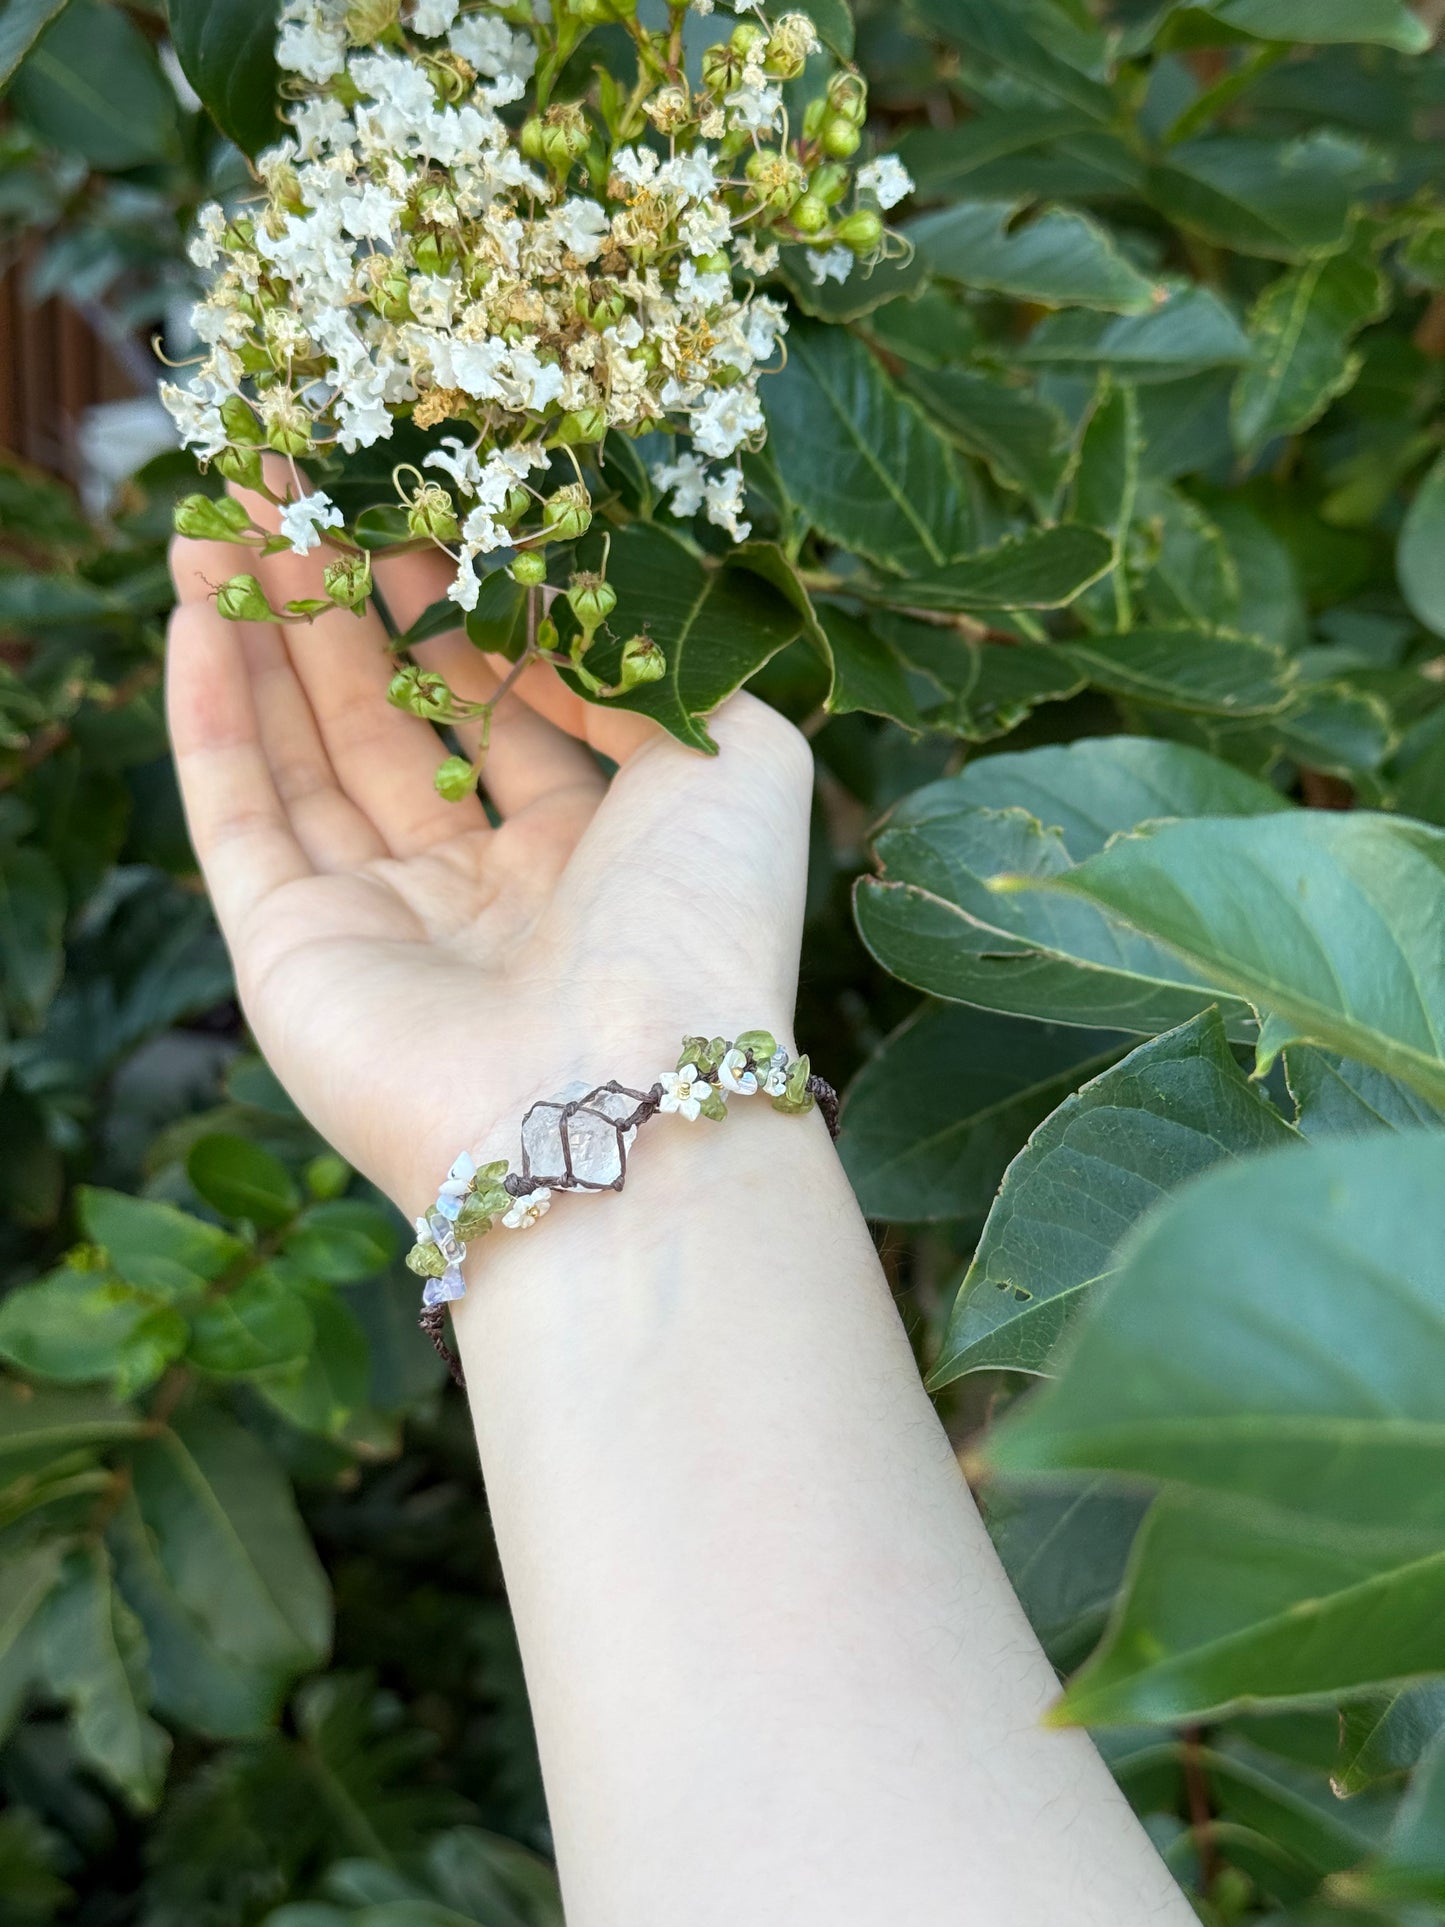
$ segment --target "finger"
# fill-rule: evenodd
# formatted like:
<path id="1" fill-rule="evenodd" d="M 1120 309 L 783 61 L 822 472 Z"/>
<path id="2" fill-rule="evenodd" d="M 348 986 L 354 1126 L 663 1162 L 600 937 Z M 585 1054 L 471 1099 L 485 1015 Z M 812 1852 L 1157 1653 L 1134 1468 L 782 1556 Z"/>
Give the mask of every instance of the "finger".
<path id="1" fill-rule="evenodd" d="M 343 791 L 320 736 L 312 710 L 276 624 L 245 621 L 235 624 L 242 662 L 248 676 L 259 742 L 296 836 L 315 868 L 327 871 L 349 870 L 387 853 L 376 828 Z M 201 602 L 205 585 L 230 564 L 228 544 L 186 540 L 173 545 L 172 569 L 182 601 Z"/>
<path id="2" fill-rule="evenodd" d="M 493 717 L 490 743 L 483 771 L 483 783 L 505 817 L 513 817 L 545 797 L 564 793 L 596 803 L 605 791 L 605 779 L 587 746 L 548 720 L 521 695 L 531 669 L 515 683 Z M 477 650 L 459 627 L 413 649 L 413 655 L 428 668 L 440 673 L 459 696 L 478 701 L 489 700 L 513 665 Z M 452 575 L 443 556 L 420 552 L 378 565 L 378 580 L 394 619 L 402 628 L 410 627 L 426 608 L 443 597 Z M 459 732 L 475 754 L 477 730 L 464 728 Z"/>
<path id="3" fill-rule="evenodd" d="M 250 682 L 234 627 L 207 602 L 182 602 L 171 617 L 167 657 L 167 703 L 170 732 L 190 836 L 223 929 L 234 950 L 239 946 L 249 914 L 274 890 L 315 873 L 292 828 L 261 745 Z"/>
<path id="4" fill-rule="evenodd" d="M 485 830 L 487 818 L 475 796 L 451 804 L 437 794 L 433 779 L 447 752 L 433 728 L 389 703 L 386 693 L 395 665 L 379 615 L 370 606 L 360 615 L 334 609 L 309 624 L 288 625 L 284 644 L 308 700 L 340 786 L 370 820 L 390 854 L 404 858 L 464 832 Z M 273 607 L 325 593 L 322 578 L 327 551 L 319 549 L 301 557 L 288 551 L 261 559 L 256 569 Z M 253 493 L 234 491 L 260 525 L 274 529 L 280 518 L 274 505 Z M 267 478 L 278 493 L 291 480 L 284 470 Z"/>

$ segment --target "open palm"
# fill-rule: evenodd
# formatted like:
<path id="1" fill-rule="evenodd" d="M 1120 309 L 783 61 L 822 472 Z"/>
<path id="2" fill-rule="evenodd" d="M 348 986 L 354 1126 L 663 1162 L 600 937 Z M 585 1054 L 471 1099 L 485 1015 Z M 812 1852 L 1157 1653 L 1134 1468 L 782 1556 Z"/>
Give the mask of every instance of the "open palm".
<path id="1" fill-rule="evenodd" d="M 168 692 L 171 731 L 192 838 L 234 960 L 242 1004 L 264 1054 L 298 1105 L 330 1142 L 410 1211 L 426 1200 L 451 1157 L 574 1076 L 650 1079 L 672 1061 L 680 1032 L 790 1024 L 805 878 L 810 760 L 803 739 L 771 709 L 739 694 L 712 719 L 721 754 L 710 760 L 680 746 L 640 716 L 583 702 L 545 664 L 532 665 L 498 709 L 483 781 L 501 823 L 493 827 L 477 796 L 449 804 L 432 787 L 446 749 L 432 728 L 385 701 L 394 663 L 379 616 L 332 611 L 310 625 L 229 622 L 216 611 L 213 588 L 238 568 L 236 548 L 178 539 L 172 555 L 179 599 L 170 634 Z M 446 590 L 445 559 L 420 553 L 381 565 L 378 584 L 397 623 L 407 625 Z M 484 700 L 496 688 L 498 668 L 456 631 L 416 652 L 463 696 Z M 321 557 L 281 554 L 256 565 L 272 606 L 320 593 Z M 273 513 L 257 497 L 244 498 L 259 522 Z M 619 766 L 610 783 L 595 751 Z"/>

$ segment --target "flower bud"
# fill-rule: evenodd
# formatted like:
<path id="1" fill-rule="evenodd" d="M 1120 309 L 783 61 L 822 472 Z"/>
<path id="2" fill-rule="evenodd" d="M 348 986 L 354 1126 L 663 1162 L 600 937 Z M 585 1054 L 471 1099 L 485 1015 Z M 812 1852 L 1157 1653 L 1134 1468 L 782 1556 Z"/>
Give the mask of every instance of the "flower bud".
<path id="1" fill-rule="evenodd" d="M 458 539 L 460 529 L 452 496 L 442 485 L 428 482 L 417 492 L 408 510 L 407 525 L 413 535 L 430 537 L 445 543 Z"/>
<path id="2" fill-rule="evenodd" d="M 434 779 L 434 785 L 438 794 L 448 801 L 460 801 L 474 792 L 478 774 L 477 768 L 460 755 L 447 758 L 437 769 Z"/>
<path id="3" fill-rule="evenodd" d="M 183 497 L 175 506 L 173 521 L 176 532 L 187 537 L 235 542 L 243 539 L 250 531 L 250 516 L 240 502 L 228 494 L 213 498 L 200 492 Z"/>
<path id="4" fill-rule="evenodd" d="M 537 550 L 524 550 L 517 555 L 511 566 L 512 579 L 527 588 L 539 586 L 547 580 L 547 564 L 544 553 Z"/>
<path id="5" fill-rule="evenodd" d="M 856 153 L 861 143 L 861 135 L 858 128 L 847 120 L 836 116 L 826 121 L 822 133 L 821 144 L 824 152 L 835 160 L 846 160 Z"/>
<path id="6" fill-rule="evenodd" d="M 397 669 L 388 686 L 387 699 L 391 704 L 423 720 L 447 723 L 455 719 L 454 697 L 444 678 L 435 672 L 428 672 L 411 663 Z"/>
<path id="7" fill-rule="evenodd" d="M 835 74 L 828 86 L 827 97 L 833 115 L 860 129 L 864 124 L 867 116 L 867 87 L 860 74 L 843 72 Z"/>
<path id="8" fill-rule="evenodd" d="M 617 604 L 617 593 L 606 580 L 594 573 L 586 572 L 573 575 L 567 594 L 567 599 L 583 631 L 590 635 L 611 615 Z"/>
<path id="9" fill-rule="evenodd" d="M 543 505 L 543 524 L 548 533 L 559 540 L 575 540 L 585 533 L 592 521 L 591 497 L 584 484 L 577 482 L 559 488 Z"/>
<path id="10" fill-rule="evenodd" d="M 607 418 L 602 406 L 593 406 L 571 411 L 564 415 L 545 445 L 549 447 L 587 445 L 601 441 L 607 430 Z"/>
<path id="11" fill-rule="evenodd" d="M 523 156 L 534 163 L 541 163 L 544 158 L 542 142 L 545 129 L 545 124 L 540 116 L 532 115 L 525 120 L 520 131 L 519 143 Z"/>
<path id="12" fill-rule="evenodd" d="M 624 645 L 621 655 L 618 684 L 620 693 L 625 693 L 635 687 L 660 680 L 666 674 L 667 664 L 665 654 L 659 645 L 649 636 L 640 635 L 632 638 Z"/>
<path id="13" fill-rule="evenodd" d="M 264 486 L 264 475 L 260 454 L 255 448 L 229 448 L 221 451 L 215 458 L 215 465 L 219 473 L 228 480 L 240 486 L 258 490 Z"/>
<path id="14" fill-rule="evenodd" d="M 273 612 L 259 581 L 254 574 L 239 574 L 220 585 L 217 594 L 217 607 L 220 614 L 229 620 L 254 621 L 267 621 L 273 619 Z"/>
<path id="15" fill-rule="evenodd" d="M 716 45 L 706 49 L 702 57 L 700 72 L 703 85 L 708 92 L 721 95 L 734 90 L 741 78 L 743 60 L 730 46 Z"/>
<path id="16" fill-rule="evenodd" d="M 810 181 L 809 191 L 823 201 L 828 207 L 832 207 L 844 196 L 851 182 L 851 170 L 839 163 L 833 162 L 824 164 L 815 169 Z"/>
<path id="17" fill-rule="evenodd" d="M 344 26 L 348 40 L 352 46 L 368 46 L 382 38 L 397 23 L 399 12 L 398 0 L 349 0 L 344 16 Z"/>
<path id="18" fill-rule="evenodd" d="M 333 604 L 360 611 L 371 592 L 371 564 L 369 554 L 345 554 L 327 564 L 323 571 L 323 584 Z"/>
<path id="19" fill-rule="evenodd" d="M 258 446 L 264 441 L 264 432 L 250 404 L 240 395 L 232 394 L 221 404 L 220 415 L 229 439 L 233 444 Z"/>
<path id="20" fill-rule="evenodd" d="M 540 141 L 541 157 L 548 166 L 559 174 L 565 174 L 586 153 L 591 137 L 584 110 L 576 103 L 562 103 L 549 108 L 544 118 Z"/>
<path id="21" fill-rule="evenodd" d="M 809 236 L 819 234 L 828 226 L 830 218 L 829 208 L 816 193 L 808 193 L 801 198 L 791 212 L 792 225 L 800 232 Z"/>
<path id="22" fill-rule="evenodd" d="M 859 254 L 871 253 L 881 244 L 886 230 L 882 218 L 874 209 L 857 209 L 841 221 L 835 231 L 837 240 Z"/>

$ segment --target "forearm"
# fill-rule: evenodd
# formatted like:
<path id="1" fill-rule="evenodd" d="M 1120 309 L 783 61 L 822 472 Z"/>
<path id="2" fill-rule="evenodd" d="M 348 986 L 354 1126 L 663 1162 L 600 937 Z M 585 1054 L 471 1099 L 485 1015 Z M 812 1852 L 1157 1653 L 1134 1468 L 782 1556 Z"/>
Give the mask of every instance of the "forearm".
<path id="1" fill-rule="evenodd" d="M 724 1126 L 665 1119 L 646 1129 L 622 1195 L 566 1200 L 532 1233 L 496 1233 L 478 1248 L 458 1325 L 495 1527 L 526 1662 L 571 1927 L 756 1927 L 979 1920 L 996 1927 L 1192 1919 L 1086 1740 L 1038 1727 L 1055 1683 L 997 1564 L 917 1372 L 870 1242 L 820 1119 L 785 1120 L 760 1102 L 738 1102 Z"/>

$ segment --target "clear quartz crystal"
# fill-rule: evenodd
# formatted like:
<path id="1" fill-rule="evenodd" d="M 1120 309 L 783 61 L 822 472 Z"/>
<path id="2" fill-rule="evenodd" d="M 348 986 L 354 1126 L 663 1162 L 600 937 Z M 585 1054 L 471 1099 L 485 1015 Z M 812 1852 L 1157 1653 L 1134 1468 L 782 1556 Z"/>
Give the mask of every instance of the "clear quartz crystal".
<path id="1" fill-rule="evenodd" d="M 423 1292 L 423 1304 L 429 1308 L 461 1298 L 465 1292 L 464 1278 L 459 1263 L 450 1263 L 442 1277 L 427 1280 Z"/>
<path id="2" fill-rule="evenodd" d="M 464 1248 L 457 1237 L 453 1225 L 439 1211 L 434 1211 L 428 1219 L 436 1244 L 449 1264 L 458 1264 L 464 1254 Z"/>
<path id="3" fill-rule="evenodd" d="M 622 1133 L 617 1126 L 636 1109 L 636 1100 L 622 1093 L 601 1091 L 578 1081 L 550 1100 L 534 1107 L 523 1124 L 523 1144 L 532 1177 L 548 1183 L 565 1183 L 567 1159 L 563 1143 L 564 1130 L 574 1179 L 584 1187 L 601 1189 L 613 1185 L 622 1176 L 624 1143 L 630 1145 L 637 1127 Z M 564 1106 L 581 1098 L 589 1098 L 588 1104 L 563 1122 Z"/>

